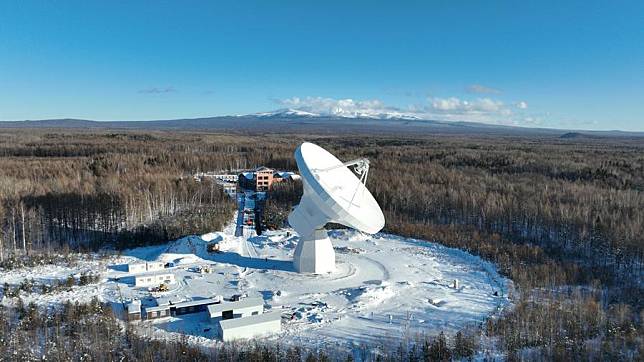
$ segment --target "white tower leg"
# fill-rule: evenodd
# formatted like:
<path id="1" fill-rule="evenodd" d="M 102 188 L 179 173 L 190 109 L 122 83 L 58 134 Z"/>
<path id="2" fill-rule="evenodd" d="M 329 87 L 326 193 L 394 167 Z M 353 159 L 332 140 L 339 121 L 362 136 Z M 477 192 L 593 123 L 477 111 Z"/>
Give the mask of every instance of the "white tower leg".
<path id="1" fill-rule="evenodd" d="M 322 229 L 318 229 L 308 236 L 300 236 L 300 240 L 296 247 L 294 255 L 294 269 L 300 273 L 308 273 L 321 274 L 331 272 L 335 270 L 335 253 L 332 245 L 326 230 Z"/>

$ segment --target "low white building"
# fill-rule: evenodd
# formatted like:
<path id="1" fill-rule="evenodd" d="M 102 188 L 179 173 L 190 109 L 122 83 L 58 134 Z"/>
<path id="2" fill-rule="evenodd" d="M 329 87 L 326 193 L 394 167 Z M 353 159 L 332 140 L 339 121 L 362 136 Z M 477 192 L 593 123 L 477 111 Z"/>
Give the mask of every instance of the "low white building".
<path id="1" fill-rule="evenodd" d="M 127 271 L 132 274 L 144 273 L 146 272 L 163 270 L 165 268 L 165 264 L 163 262 L 154 261 L 150 262 L 141 262 L 131 263 L 127 264 Z"/>
<path id="2" fill-rule="evenodd" d="M 229 341 L 237 339 L 244 339 L 257 337 L 279 332 L 281 331 L 281 313 L 278 311 L 270 311 L 272 312 L 263 313 L 246 317 L 223 320 L 219 320 L 218 329 L 220 338 L 224 341 Z"/>
<path id="3" fill-rule="evenodd" d="M 153 262 L 148 262 L 146 263 L 146 267 L 148 272 L 153 271 L 157 271 L 162 270 L 165 268 L 165 264 L 162 262 L 155 261 Z"/>
<path id="4" fill-rule="evenodd" d="M 223 188 L 224 193 L 231 197 L 235 197 L 237 193 L 237 183 L 222 182 L 221 184 Z"/>
<path id="5" fill-rule="evenodd" d="M 224 302 L 217 304 L 209 305 L 208 310 L 210 318 L 226 320 L 226 319 L 241 318 L 264 313 L 263 311 L 264 302 L 262 298 L 246 298 L 239 301 L 231 302 Z"/>
<path id="6" fill-rule="evenodd" d="M 144 262 L 140 263 L 131 263 L 127 264 L 127 270 L 128 272 L 133 274 L 138 273 L 143 273 L 147 271 L 147 264 Z"/>
<path id="7" fill-rule="evenodd" d="M 160 274 L 146 274 L 138 275 L 134 277 L 134 285 L 138 287 L 143 287 L 158 286 L 163 283 L 166 284 L 170 284 L 175 282 L 174 274 L 170 273 L 164 273 Z"/>
<path id="8" fill-rule="evenodd" d="M 221 174 L 217 175 L 212 175 L 211 177 L 215 178 L 215 179 L 223 182 L 236 183 L 237 183 L 238 179 L 238 174 Z"/>
<path id="9" fill-rule="evenodd" d="M 224 174 L 213 172 L 208 172 L 204 173 L 198 173 L 194 174 L 194 178 L 198 179 L 205 178 L 210 178 L 220 182 L 227 182 L 236 183 L 238 180 L 238 175 L 237 173 L 229 174 Z"/>
<path id="10" fill-rule="evenodd" d="M 218 327 L 219 335 L 223 341 L 228 341 L 243 338 L 251 338 L 281 331 L 281 315 L 280 311 L 264 313 L 264 302 L 262 298 L 246 298 L 239 301 L 229 302 L 224 302 L 217 304 L 208 305 L 207 309 L 211 319 L 217 323 Z"/>

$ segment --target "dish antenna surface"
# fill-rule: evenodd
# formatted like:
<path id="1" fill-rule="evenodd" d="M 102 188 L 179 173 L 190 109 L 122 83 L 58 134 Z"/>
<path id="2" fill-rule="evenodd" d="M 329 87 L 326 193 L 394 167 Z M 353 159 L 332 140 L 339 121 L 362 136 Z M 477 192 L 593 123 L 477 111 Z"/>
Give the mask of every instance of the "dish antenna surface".
<path id="1" fill-rule="evenodd" d="M 335 252 L 324 226 L 329 222 L 341 224 L 371 234 L 380 231 L 384 226 L 384 216 L 378 204 L 365 185 L 369 169 L 369 161 L 365 158 L 349 161 L 344 163 L 324 149 L 312 143 L 305 142 L 295 150 L 295 157 L 303 182 L 303 195 L 298 206 L 290 214 L 288 218 L 289 224 L 300 234 L 300 240 L 296 247 L 294 257 L 294 267 L 298 272 L 322 274 L 335 270 Z"/>

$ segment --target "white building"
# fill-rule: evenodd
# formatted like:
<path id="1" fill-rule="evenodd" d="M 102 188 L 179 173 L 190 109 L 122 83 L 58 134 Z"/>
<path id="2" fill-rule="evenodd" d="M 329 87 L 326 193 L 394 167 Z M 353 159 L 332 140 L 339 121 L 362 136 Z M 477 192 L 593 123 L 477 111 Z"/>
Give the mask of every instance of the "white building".
<path id="1" fill-rule="evenodd" d="M 281 313 L 278 311 L 270 311 L 272 312 L 263 313 L 246 317 L 223 320 L 219 321 L 219 335 L 223 341 L 229 341 L 237 339 L 244 339 L 256 337 L 278 332 L 281 332 Z"/>
<path id="2" fill-rule="evenodd" d="M 132 274 L 137 273 L 143 273 L 147 271 L 147 264 L 143 262 L 144 263 L 133 263 L 127 264 L 127 271 Z"/>
<path id="3" fill-rule="evenodd" d="M 223 182 L 236 183 L 238 180 L 238 174 L 235 173 L 231 174 L 223 174 L 212 172 L 207 172 L 205 173 L 198 173 L 194 174 L 194 178 L 198 179 L 205 178 L 209 178 L 213 179 L 218 182 Z"/>
<path id="4" fill-rule="evenodd" d="M 132 274 L 144 273 L 146 272 L 163 270 L 165 268 L 165 264 L 162 262 L 152 261 L 154 262 L 140 262 L 127 264 L 127 271 Z"/>
<path id="5" fill-rule="evenodd" d="M 246 317 L 263 313 L 263 307 L 264 303 L 262 298 L 246 298 L 239 301 L 233 302 L 223 302 L 219 304 L 208 305 L 208 311 L 211 318 L 216 318 L 224 320 L 229 319 Z"/>
<path id="6" fill-rule="evenodd" d="M 225 193 L 229 196 L 234 198 L 236 196 L 237 192 L 237 183 L 223 182 L 222 181 L 221 185 L 223 188 L 224 193 Z"/>
<path id="7" fill-rule="evenodd" d="M 264 303 L 262 298 L 247 298 L 239 301 L 208 305 L 208 312 L 211 318 L 217 322 L 219 335 L 223 341 L 228 341 L 243 338 L 250 338 L 277 332 L 281 331 L 281 315 L 280 311 L 264 313 Z"/>
<path id="8" fill-rule="evenodd" d="M 165 273 L 161 274 L 146 274 L 138 275 L 134 277 L 134 285 L 138 287 L 143 287 L 158 286 L 163 283 L 166 284 L 174 283 L 175 279 L 174 274 L 170 273 Z"/>
<path id="9" fill-rule="evenodd" d="M 211 175 L 213 176 L 208 175 L 208 177 L 212 177 L 216 179 L 217 180 L 230 183 L 237 183 L 238 179 L 238 175 L 236 174 L 218 174 L 216 175 Z"/>
<path id="10" fill-rule="evenodd" d="M 159 262 L 156 261 L 152 262 L 148 262 L 146 263 L 146 267 L 148 272 L 153 271 L 163 270 L 165 267 L 163 262 Z"/>

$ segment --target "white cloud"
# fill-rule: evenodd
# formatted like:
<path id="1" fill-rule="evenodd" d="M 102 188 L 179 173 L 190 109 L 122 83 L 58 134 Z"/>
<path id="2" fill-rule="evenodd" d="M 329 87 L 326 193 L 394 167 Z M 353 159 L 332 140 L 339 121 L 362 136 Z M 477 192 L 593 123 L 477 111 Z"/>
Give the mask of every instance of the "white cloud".
<path id="1" fill-rule="evenodd" d="M 527 102 L 523 101 L 520 101 L 515 104 L 515 105 L 518 109 L 522 109 L 523 110 L 528 108 L 528 106 Z"/>
<path id="2" fill-rule="evenodd" d="M 500 90 L 482 85 L 478 84 L 472 84 L 466 87 L 466 91 L 469 93 L 484 94 L 500 94 L 501 92 Z"/>
<path id="3" fill-rule="evenodd" d="M 455 97 L 445 98 L 440 98 L 430 97 L 429 100 L 431 106 L 431 110 L 437 112 L 441 112 L 449 114 L 473 114 L 490 113 L 503 112 L 508 110 L 505 106 L 503 102 L 489 98 L 479 98 L 471 101 L 459 99 Z"/>
<path id="4" fill-rule="evenodd" d="M 379 99 L 357 100 L 348 98 L 344 99 L 338 99 L 322 97 L 294 97 L 275 101 L 279 104 L 290 109 L 321 115 L 345 117 L 394 118 L 409 118 L 451 121 L 465 121 L 509 125 L 533 124 L 535 120 L 524 118 L 528 115 L 523 115 L 520 119 L 518 114 L 513 113 L 513 108 L 526 109 L 528 103 L 524 101 L 514 104 L 507 104 L 500 100 L 487 97 L 483 97 L 471 99 L 464 99 L 456 97 L 427 97 L 427 103 L 412 105 L 404 108 L 387 105 Z"/>
<path id="5" fill-rule="evenodd" d="M 439 98 L 430 99 L 431 104 L 433 109 L 435 110 L 447 112 L 457 110 L 463 107 L 463 102 L 459 99 L 455 97 L 445 99 Z"/>
<path id="6" fill-rule="evenodd" d="M 302 111 L 323 115 L 328 115 L 346 117 L 372 117 L 391 116 L 395 115 L 404 116 L 398 108 L 386 106 L 382 101 L 375 99 L 369 100 L 338 99 L 319 97 L 307 97 L 305 98 L 294 97 L 276 101 L 286 107 Z"/>

